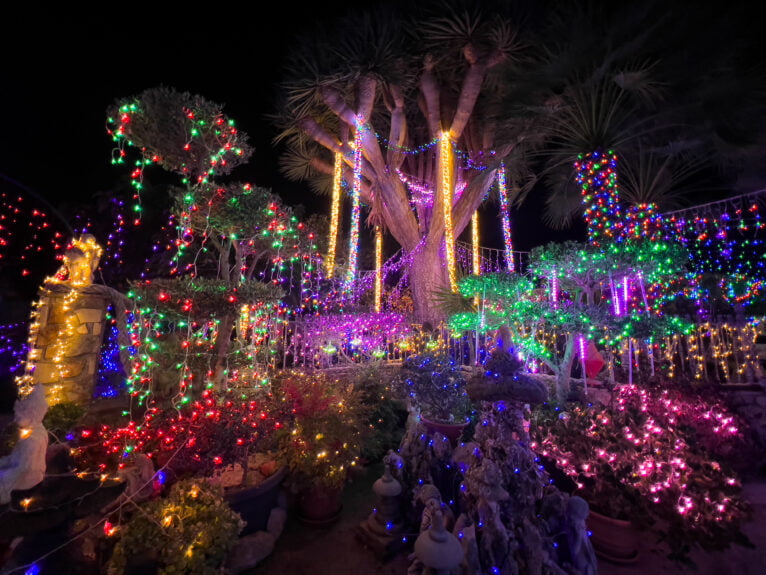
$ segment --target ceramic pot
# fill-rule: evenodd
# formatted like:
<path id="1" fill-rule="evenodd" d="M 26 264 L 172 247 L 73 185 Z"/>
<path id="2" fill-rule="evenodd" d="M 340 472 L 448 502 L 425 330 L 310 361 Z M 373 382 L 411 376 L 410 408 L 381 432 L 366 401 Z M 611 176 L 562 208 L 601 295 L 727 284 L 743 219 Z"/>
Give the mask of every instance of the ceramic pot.
<path id="1" fill-rule="evenodd" d="M 278 505 L 279 491 L 283 480 L 287 474 L 287 467 L 283 466 L 259 484 L 255 486 L 231 490 L 226 492 L 225 499 L 231 508 L 240 514 L 247 524 L 240 535 L 244 535 L 265 530 L 271 510 Z"/>
<path id="2" fill-rule="evenodd" d="M 444 423 L 431 420 L 421 415 L 421 421 L 429 432 L 432 433 L 438 432 L 448 438 L 453 448 L 456 447 L 459 440 L 463 432 L 468 423 Z"/>
<path id="3" fill-rule="evenodd" d="M 301 521 L 312 525 L 323 526 L 331 524 L 338 519 L 342 510 L 342 506 L 343 486 L 339 487 L 327 487 L 319 484 L 300 490 L 297 496 L 297 508 L 298 516 Z"/>
<path id="4" fill-rule="evenodd" d="M 596 512 L 591 509 L 586 520 L 587 527 L 592 532 L 591 543 L 597 555 L 611 562 L 627 564 L 633 563 L 638 559 L 639 551 L 639 530 L 629 521 L 615 519 Z"/>

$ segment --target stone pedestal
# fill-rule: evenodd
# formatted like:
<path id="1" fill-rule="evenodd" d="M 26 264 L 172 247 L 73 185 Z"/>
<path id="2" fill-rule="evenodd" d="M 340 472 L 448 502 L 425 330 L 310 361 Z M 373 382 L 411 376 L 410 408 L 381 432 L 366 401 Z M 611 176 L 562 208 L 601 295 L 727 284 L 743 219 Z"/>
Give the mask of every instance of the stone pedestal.
<path id="1" fill-rule="evenodd" d="M 389 466 L 386 465 L 383 476 L 376 480 L 373 486 L 377 501 L 377 507 L 355 530 L 356 537 L 360 542 L 373 550 L 378 558 L 385 561 L 397 554 L 405 547 L 401 536 L 403 525 L 401 519 L 401 502 L 400 497 L 402 490 L 401 484 L 391 475 Z"/>
<path id="2" fill-rule="evenodd" d="M 69 284 L 50 282 L 41 287 L 37 313 L 35 332 L 31 334 L 32 348 L 30 358 L 32 383 L 44 385 L 49 405 L 64 402 L 73 402 L 80 405 L 88 405 L 91 401 L 98 369 L 101 346 L 104 338 L 104 319 L 110 300 L 96 285 L 74 286 Z"/>

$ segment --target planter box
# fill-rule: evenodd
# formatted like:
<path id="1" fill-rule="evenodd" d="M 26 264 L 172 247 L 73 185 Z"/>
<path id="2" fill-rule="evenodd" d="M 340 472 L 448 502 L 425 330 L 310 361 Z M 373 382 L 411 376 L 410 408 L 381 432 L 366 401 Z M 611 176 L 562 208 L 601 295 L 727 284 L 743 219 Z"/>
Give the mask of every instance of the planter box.
<path id="1" fill-rule="evenodd" d="M 458 441 L 462 435 L 463 431 L 468 424 L 466 423 L 444 423 L 432 421 L 421 415 L 421 421 L 428 431 L 432 433 L 438 432 L 448 438 L 453 448 L 457 446 Z"/>

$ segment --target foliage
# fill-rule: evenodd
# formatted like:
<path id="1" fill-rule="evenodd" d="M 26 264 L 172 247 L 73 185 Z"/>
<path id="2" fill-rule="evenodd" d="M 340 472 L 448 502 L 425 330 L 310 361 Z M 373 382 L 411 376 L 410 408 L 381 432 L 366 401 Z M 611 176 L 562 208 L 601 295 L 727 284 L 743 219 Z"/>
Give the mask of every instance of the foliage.
<path id="1" fill-rule="evenodd" d="M 360 456 L 366 461 L 380 461 L 389 449 L 397 449 L 403 437 L 407 413 L 405 404 L 398 398 L 394 397 L 393 385 L 384 376 L 380 367 L 373 365 L 368 367 L 362 367 L 351 377 L 354 387 L 360 394 L 360 400 L 369 412 L 366 421 L 367 429 L 363 436 L 361 445 Z"/>
<path id="2" fill-rule="evenodd" d="M 216 279 L 203 277 L 181 277 L 179 278 L 159 278 L 151 280 L 131 282 L 131 291 L 129 295 L 134 298 L 140 307 L 150 306 L 160 311 L 163 315 L 165 320 L 174 322 L 192 320 L 203 322 L 213 318 L 220 318 L 228 314 L 238 315 L 243 304 L 268 303 L 276 304 L 283 293 L 281 289 L 273 285 L 255 281 L 243 282 L 235 286 L 229 286 Z"/>
<path id="3" fill-rule="evenodd" d="M 139 425 L 132 423 L 125 426 L 112 428 L 101 424 L 95 431 L 87 430 L 77 444 L 81 468 L 100 468 L 115 469 L 117 465 L 140 453 L 147 455 L 159 466 L 167 470 L 170 480 L 189 477 L 211 476 L 228 465 L 239 464 L 246 470 L 249 455 L 276 449 L 277 432 L 290 422 L 289 408 L 266 387 L 249 390 L 240 389 L 225 391 L 207 390 L 200 399 L 184 405 L 179 409 L 155 410 Z M 247 472 L 242 477 L 243 484 L 247 482 Z"/>
<path id="4" fill-rule="evenodd" d="M 677 390 L 621 386 L 612 405 L 570 405 L 565 410 L 546 407 L 534 410 L 530 432 L 535 450 L 545 457 L 552 458 L 560 469 L 576 482 L 578 490 L 596 511 L 647 526 L 651 523 L 668 544 L 672 558 L 684 560 L 691 546 L 697 545 L 706 550 L 723 549 L 733 542 L 747 544 L 740 525 L 749 517 L 749 506 L 742 498 L 741 485 L 737 475 L 721 457 L 730 451 L 725 447 L 742 442 L 742 433 L 734 417 L 722 404 L 699 395 L 686 395 Z"/>
<path id="5" fill-rule="evenodd" d="M 334 487 L 341 487 L 345 484 L 349 468 L 358 462 L 364 433 L 369 416 L 368 409 L 363 405 L 361 392 L 351 383 L 331 379 L 323 372 L 308 373 L 296 371 L 285 371 L 277 375 L 272 383 L 275 394 L 287 403 L 293 418 L 291 428 L 284 428 L 278 436 L 278 452 L 281 460 L 288 466 L 289 472 L 286 482 L 296 491 L 317 484 Z"/>
<path id="6" fill-rule="evenodd" d="M 61 402 L 49 407 L 44 417 L 43 422 L 46 429 L 55 437 L 59 438 L 73 429 L 86 412 L 85 408 L 72 402 Z"/>
<path id="7" fill-rule="evenodd" d="M 399 394 L 410 399 L 420 410 L 423 416 L 436 422 L 453 423 L 465 423 L 473 411 L 472 403 L 466 392 L 467 380 L 460 367 L 443 352 L 425 352 L 405 359 L 394 382 Z"/>
<path id="8" fill-rule="evenodd" d="M 244 132 L 237 132 L 232 121 L 223 114 L 222 106 L 196 95 L 161 86 L 145 90 L 139 95 L 116 103 L 107 110 L 108 123 L 113 126 L 112 135 L 118 142 L 122 140 L 141 150 L 144 161 L 157 163 L 167 170 L 187 177 L 195 182 L 214 172 L 223 176 L 248 160 L 252 152 Z"/>
<path id="9" fill-rule="evenodd" d="M 189 479 L 174 484 L 168 496 L 150 501 L 142 505 L 118 532 L 122 534 L 115 547 L 107 568 L 108 575 L 119 575 L 126 573 L 132 559 L 138 559 L 145 555 L 157 561 L 159 574 L 182 573 L 202 575 L 220 573 L 227 554 L 235 547 L 240 532 L 245 525 L 240 516 L 229 507 L 223 498 L 222 490 L 203 480 Z"/>

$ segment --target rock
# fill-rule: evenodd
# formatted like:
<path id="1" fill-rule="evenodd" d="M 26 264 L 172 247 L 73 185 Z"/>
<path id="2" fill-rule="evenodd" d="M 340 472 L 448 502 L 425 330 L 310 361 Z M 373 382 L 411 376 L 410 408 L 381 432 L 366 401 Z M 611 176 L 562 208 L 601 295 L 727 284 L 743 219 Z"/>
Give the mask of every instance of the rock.
<path id="1" fill-rule="evenodd" d="M 491 401 L 512 400 L 532 404 L 540 404 L 547 400 L 548 391 L 544 384 L 536 379 L 519 373 L 512 376 L 496 379 L 485 377 L 473 378 L 468 384 L 466 390 L 472 401 Z"/>
<path id="2" fill-rule="evenodd" d="M 271 510 L 267 523 L 267 532 L 271 534 L 275 539 L 279 538 L 283 531 L 287 520 L 287 513 L 286 509 L 280 507 L 276 507 Z"/>
<path id="3" fill-rule="evenodd" d="M 270 460 L 260 465 L 259 471 L 264 477 L 268 477 L 272 475 L 276 472 L 279 467 L 278 461 L 274 460 Z"/>
<path id="4" fill-rule="evenodd" d="M 271 554 L 274 548 L 276 540 L 272 534 L 264 531 L 259 531 L 241 538 L 229 557 L 227 562 L 228 572 L 234 574 L 242 573 L 254 567 Z"/>

